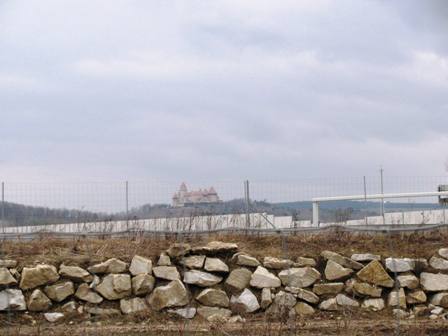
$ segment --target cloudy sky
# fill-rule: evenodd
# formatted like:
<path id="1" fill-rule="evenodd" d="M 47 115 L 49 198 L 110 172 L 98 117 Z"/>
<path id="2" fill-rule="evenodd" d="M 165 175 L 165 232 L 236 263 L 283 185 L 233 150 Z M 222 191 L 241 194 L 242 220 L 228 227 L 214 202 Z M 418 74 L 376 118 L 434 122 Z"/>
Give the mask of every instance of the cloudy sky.
<path id="1" fill-rule="evenodd" d="M 263 179 L 375 175 L 381 164 L 390 175 L 444 175 L 448 151 L 448 8 L 447 1 L 387 0 L 252 0 L 175 1 L 159 0 L 0 0 L 0 178 L 7 181 L 105 181 L 158 179 L 174 181 Z"/>

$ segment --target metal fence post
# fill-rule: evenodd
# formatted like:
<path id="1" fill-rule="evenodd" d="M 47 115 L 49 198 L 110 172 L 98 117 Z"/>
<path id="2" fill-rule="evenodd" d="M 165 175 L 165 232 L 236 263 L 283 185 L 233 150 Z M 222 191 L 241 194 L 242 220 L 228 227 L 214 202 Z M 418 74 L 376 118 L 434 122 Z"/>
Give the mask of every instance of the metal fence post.
<path id="1" fill-rule="evenodd" d="M 1 221 L 3 232 L 5 229 L 6 224 L 5 221 L 5 184 L 3 181 L 1 184 Z"/>
<path id="2" fill-rule="evenodd" d="M 128 181 L 126 181 L 125 184 L 125 192 L 126 210 L 126 227 L 128 231 L 129 229 L 129 188 Z"/>
<path id="3" fill-rule="evenodd" d="M 250 181 L 246 180 L 244 182 L 244 193 L 245 201 L 246 219 L 246 228 L 250 228 L 250 199 L 249 182 Z"/>
<path id="4" fill-rule="evenodd" d="M 319 219 L 319 202 L 315 201 L 312 203 L 313 207 L 312 212 L 313 210 L 313 222 L 312 220 L 313 227 L 318 227 L 320 226 Z"/>

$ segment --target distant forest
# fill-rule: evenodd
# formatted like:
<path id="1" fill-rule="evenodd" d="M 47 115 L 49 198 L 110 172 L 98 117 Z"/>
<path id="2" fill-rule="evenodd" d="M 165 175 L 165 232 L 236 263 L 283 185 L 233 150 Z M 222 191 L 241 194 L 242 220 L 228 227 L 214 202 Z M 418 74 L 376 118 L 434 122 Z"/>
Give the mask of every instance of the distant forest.
<path id="1" fill-rule="evenodd" d="M 247 213 L 247 206 L 242 198 L 214 204 L 207 204 L 178 208 L 174 208 L 166 204 L 146 204 L 136 208 L 130 209 L 128 214 L 123 212 L 111 213 L 103 213 L 72 209 L 55 209 L 43 207 L 38 207 L 6 202 L 0 212 L 0 219 L 4 218 L 4 225 L 13 226 L 36 225 L 66 223 L 79 223 L 95 221 L 106 221 L 130 219 L 136 219 L 189 216 L 210 215 Z M 380 202 L 345 201 L 321 202 L 320 211 L 320 218 L 324 221 L 345 221 L 351 219 L 357 219 L 380 214 Z M 248 209 L 250 213 L 261 212 L 281 216 L 292 216 L 296 220 L 310 220 L 312 216 L 312 202 L 271 203 L 264 201 L 252 201 Z M 438 209 L 440 205 L 433 203 L 385 203 L 386 212 Z"/>

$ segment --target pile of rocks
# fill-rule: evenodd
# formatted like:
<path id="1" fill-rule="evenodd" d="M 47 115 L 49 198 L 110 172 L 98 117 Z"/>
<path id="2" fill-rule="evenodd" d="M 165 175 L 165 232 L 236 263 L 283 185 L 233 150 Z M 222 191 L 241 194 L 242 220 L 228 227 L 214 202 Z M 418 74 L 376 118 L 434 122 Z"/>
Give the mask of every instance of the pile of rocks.
<path id="1" fill-rule="evenodd" d="M 318 311 L 336 311 L 346 309 L 360 309 L 379 311 L 387 308 L 402 317 L 428 316 L 433 319 L 443 316 L 448 305 L 448 248 L 442 248 L 431 259 L 393 258 L 370 254 L 355 254 L 349 257 L 330 251 L 323 251 L 318 258 L 300 257 L 295 260 L 281 259 L 267 256 L 260 260 L 244 252 L 239 252 L 236 243 L 212 242 L 204 246 L 192 247 L 188 244 L 175 244 L 161 254 L 156 262 L 148 258 L 136 255 L 129 264 L 115 258 L 91 266 L 86 269 L 77 266 L 62 264 L 57 266 L 44 264 L 23 267 L 19 273 L 15 260 L 0 260 L 0 311 L 20 311 L 43 312 L 47 321 L 56 322 L 71 314 L 84 314 L 109 316 L 142 312 L 151 310 L 162 311 L 189 319 L 198 315 L 210 321 L 219 320 L 242 321 L 241 315 L 263 311 L 271 315 L 286 314 L 290 317 L 296 315 L 311 315 Z M 111 308 L 110 302 L 117 302 L 116 307 Z"/>

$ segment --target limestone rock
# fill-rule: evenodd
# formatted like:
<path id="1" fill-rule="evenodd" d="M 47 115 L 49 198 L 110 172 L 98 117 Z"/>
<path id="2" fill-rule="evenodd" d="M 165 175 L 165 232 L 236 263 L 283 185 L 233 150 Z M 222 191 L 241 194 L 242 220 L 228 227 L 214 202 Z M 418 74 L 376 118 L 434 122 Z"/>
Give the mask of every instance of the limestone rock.
<path id="1" fill-rule="evenodd" d="M 44 290 L 47 296 L 52 300 L 58 302 L 60 302 L 64 300 L 75 293 L 74 286 L 73 282 L 69 281 L 63 281 L 65 282 L 58 283 L 51 285 L 46 286 Z"/>
<path id="2" fill-rule="evenodd" d="M 0 259 L 0 267 L 9 268 L 15 268 L 17 266 L 17 262 L 16 260 L 4 259 Z"/>
<path id="3" fill-rule="evenodd" d="M 328 260 L 327 263 L 325 270 L 325 275 L 326 279 L 330 281 L 337 280 L 345 278 L 349 276 L 353 273 L 353 270 L 349 268 L 346 268 L 335 262 L 331 260 Z"/>
<path id="4" fill-rule="evenodd" d="M 61 306 L 61 310 L 64 312 L 66 312 L 71 313 L 76 311 L 77 310 L 77 306 L 75 301 L 70 301 Z"/>
<path id="5" fill-rule="evenodd" d="M 195 316 L 197 311 L 195 307 L 185 307 L 187 308 L 170 309 L 166 311 L 171 314 L 175 314 L 182 317 L 186 319 L 193 319 Z"/>
<path id="6" fill-rule="evenodd" d="M 187 254 L 191 251 L 191 247 L 189 244 L 185 243 L 173 243 L 166 252 L 172 258 L 178 258 L 183 256 Z"/>
<path id="7" fill-rule="evenodd" d="M 8 286 L 17 284 L 17 282 L 10 272 L 6 267 L 0 267 L 0 286 Z"/>
<path id="8" fill-rule="evenodd" d="M 53 312 L 49 313 L 45 313 L 44 316 L 47 321 L 51 323 L 54 323 L 59 321 L 63 319 L 64 318 L 64 314 L 62 313 L 56 312 Z"/>
<path id="9" fill-rule="evenodd" d="M 52 304 L 50 299 L 39 289 L 35 289 L 30 296 L 29 300 L 28 301 L 28 310 L 36 312 L 40 312 L 48 310 Z"/>
<path id="10" fill-rule="evenodd" d="M 205 258 L 207 258 L 203 255 L 193 255 L 195 256 L 191 256 L 182 258 L 181 263 L 183 265 L 191 269 L 200 269 L 204 266 Z"/>
<path id="11" fill-rule="evenodd" d="M 384 269 L 379 261 L 373 260 L 367 265 L 363 268 L 357 273 L 357 277 L 363 281 L 376 285 L 384 287 L 388 287 L 390 288 L 394 286 L 394 281 Z"/>
<path id="12" fill-rule="evenodd" d="M 212 255 L 219 254 L 223 254 L 234 253 L 238 251 L 238 245 L 234 243 L 228 243 L 217 241 L 211 241 L 213 242 L 209 242 L 206 246 L 198 247 L 194 247 L 192 250 L 193 253 L 200 254 Z"/>
<path id="13" fill-rule="evenodd" d="M 387 269 L 391 272 L 401 273 L 404 272 L 413 271 L 415 268 L 415 261 L 414 259 L 406 258 L 392 258 L 390 257 L 385 259 L 386 270 Z"/>
<path id="14" fill-rule="evenodd" d="M 231 310 L 224 308 L 213 307 L 203 306 L 199 306 L 197 309 L 197 314 L 204 318 L 208 320 L 213 316 L 219 316 L 217 317 L 228 319 L 231 315 Z"/>
<path id="15" fill-rule="evenodd" d="M 130 296 L 132 292 L 131 279 L 129 274 L 109 274 L 104 277 L 101 283 L 97 286 L 96 291 L 102 295 L 105 298 L 109 300 L 117 300 L 125 298 Z"/>
<path id="16" fill-rule="evenodd" d="M 233 315 L 235 316 L 231 316 L 228 320 L 228 323 L 232 324 L 241 323 L 245 323 L 246 321 L 247 320 L 243 318 L 239 315 Z"/>
<path id="17" fill-rule="evenodd" d="M 172 281 L 175 280 L 180 280 L 180 275 L 176 267 L 174 266 L 158 266 L 153 268 L 153 272 L 156 278 L 158 278 Z"/>
<path id="18" fill-rule="evenodd" d="M 401 309 L 393 309 L 392 312 L 395 317 L 399 319 L 404 319 L 409 317 L 409 313 L 405 310 Z"/>
<path id="19" fill-rule="evenodd" d="M 63 264 L 62 263 L 59 269 L 59 274 L 64 277 L 79 282 L 90 282 L 93 280 L 93 276 L 88 272 L 82 268 L 77 266 L 67 266 Z"/>
<path id="20" fill-rule="evenodd" d="M 26 305 L 24 296 L 21 290 L 17 289 L 6 289 L 2 291 L 0 291 L 0 311 L 10 310 L 15 311 L 22 311 L 26 310 Z"/>
<path id="21" fill-rule="evenodd" d="M 425 303 L 427 301 L 427 297 L 424 291 L 420 290 L 416 290 L 409 292 L 406 297 L 406 302 L 409 304 Z"/>
<path id="22" fill-rule="evenodd" d="M 441 248 L 438 250 L 438 254 L 442 257 L 446 259 L 448 259 L 448 248 Z"/>
<path id="23" fill-rule="evenodd" d="M 81 300 L 84 301 L 94 304 L 98 304 L 102 302 L 103 298 L 98 294 L 90 289 L 89 285 L 85 283 L 82 283 L 78 288 L 75 294 L 76 297 Z"/>
<path id="24" fill-rule="evenodd" d="M 303 288 L 308 287 L 315 283 L 315 282 L 321 278 L 321 274 L 315 269 L 311 267 L 305 267 L 301 268 L 293 268 L 286 270 L 284 270 L 279 273 L 279 277 L 284 286 L 296 287 Z"/>
<path id="25" fill-rule="evenodd" d="M 251 313 L 256 311 L 261 308 L 260 307 L 256 296 L 250 290 L 246 288 L 239 296 L 233 296 L 231 297 L 231 301 L 232 307 L 236 307 L 236 308 L 238 312 Z"/>
<path id="26" fill-rule="evenodd" d="M 251 256 L 244 254 L 239 254 L 237 257 L 236 265 L 243 266 L 256 267 L 260 265 L 260 262 L 255 258 Z"/>
<path id="27" fill-rule="evenodd" d="M 263 266 L 266 268 L 280 270 L 290 268 L 293 264 L 292 260 L 286 259 L 282 259 L 271 257 L 265 257 L 263 261 Z"/>
<path id="28" fill-rule="evenodd" d="M 393 290 L 389 293 L 388 298 L 388 305 L 392 307 L 406 309 L 407 305 L 406 304 L 406 298 L 405 293 L 403 288 L 401 288 L 397 291 L 398 290 Z"/>
<path id="29" fill-rule="evenodd" d="M 269 288 L 263 288 L 261 294 L 261 307 L 262 309 L 266 309 L 272 302 L 272 296 L 271 289 Z"/>
<path id="30" fill-rule="evenodd" d="M 336 298 L 329 298 L 329 299 L 322 301 L 318 306 L 320 310 L 331 311 L 336 311 L 340 309 L 337 303 Z"/>
<path id="31" fill-rule="evenodd" d="M 315 311 L 313 307 L 308 304 L 304 302 L 298 302 L 295 306 L 294 308 L 297 315 L 302 316 L 311 315 L 315 313 Z"/>
<path id="32" fill-rule="evenodd" d="M 229 268 L 221 259 L 217 258 L 206 257 L 204 268 L 206 271 L 213 272 L 220 272 L 227 273 L 229 272 Z"/>
<path id="33" fill-rule="evenodd" d="M 333 283 L 326 283 L 314 284 L 313 288 L 313 292 L 317 295 L 334 295 L 339 293 L 343 290 L 344 286 L 344 283 L 340 282 L 337 282 Z"/>
<path id="34" fill-rule="evenodd" d="M 171 266 L 171 260 L 169 256 L 167 254 L 163 253 L 161 254 L 160 255 L 157 264 L 159 266 Z"/>
<path id="35" fill-rule="evenodd" d="M 397 276 L 397 280 L 400 287 L 402 287 L 410 289 L 415 289 L 419 287 L 420 282 L 418 278 L 413 274 L 402 274 Z"/>
<path id="36" fill-rule="evenodd" d="M 297 298 L 307 302 L 312 303 L 314 304 L 319 302 L 319 298 L 316 294 L 311 291 L 305 289 L 294 287 L 285 287 L 285 291 L 294 294 Z"/>
<path id="37" fill-rule="evenodd" d="M 413 312 L 415 316 L 420 317 L 418 316 L 423 316 L 429 314 L 431 309 L 424 305 L 417 305 L 413 307 Z"/>
<path id="38" fill-rule="evenodd" d="M 159 311 L 164 308 L 179 307 L 187 305 L 189 300 L 187 291 L 183 283 L 179 280 L 174 280 L 167 285 L 155 288 L 148 298 L 148 302 L 152 309 Z"/>
<path id="39" fill-rule="evenodd" d="M 20 288 L 25 290 L 28 289 L 32 289 L 39 286 L 55 282 L 59 279 L 59 275 L 56 268 L 51 265 L 41 264 L 34 267 L 23 267 L 22 274 L 20 284 Z"/>
<path id="40" fill-rule="evenodd" d="M 366 254 L 353 254 L 351 257 L 352 260 L 359 262 L 369 262 L 375 260 L 376 260 L 380 261 L 382 256 L 368 253 L 364 253 Z"/>
<path id="41" fill-rule="evenodd" d="M 421 285 L 425 291 L 448 291 L 448 275 L 442 274 L 436 274 L 432 273 L 422 272 L 420 275 L 420 281 Z"/>
<path id="42" fill-rule="evenodd" d="M 134 276 L 138 275 L 139 274 L 151 274 L 152 272 L 152 260 L 141 256 L 135 255 L 132 260 L 129 269 L 130 273 Z"/>
<path id="43" fill-rule="evenodd" d="M 432 257 L 431 257 L 429 261 L 429 265 L 433 268 L 437 270 L 448 270 L 448 260 L 434 256 Z"/>
<path id="44" fill-rule="evenodd" d="M 363 264 L 360 263 L 349 258 L 343 256 L 337 253 L 330 251 L 324 251 L 320 253 L 322 257 L 328 260 L 330 260 L 344 267 L 349 268 L 356 270 L 361 270 L 359 269 L 363 268 Z"/>
<path id="45" fill-rule="evenodd" d="M 295 297 L 290 293 L 285 292 L 281 290 L 275 295 L 275 296 L 273 304 L 278 307 L 282 309 L 286 309 L 284 308 L 290 309 L 294 307 L 296 305 L 297 301 Z"/>
<path id="46" fill-rule="evenodd" d="M 85 306 L 85 311 L 90 314 L 95 315 L 97 315 L 105 317 L 109 317 L 118 315 L 122 315 L 121 314 L 120 310 L 112 308 L 105 308 L 86 306 L 88 305 Z"/>
<path id="47" fill-rule="evenodd" d="M 352 307 L 359 307 L 359 302 L 351 298 L 344 294 L 337 294 L 336 298 L 336 302 L 339 306 Z"/>
<path id="48" fill-rule="evenodd" d="M 297 268 L 300 267 L 304 267 L 308 266 L 311 267 L 315 267 L 317 264 L 314 258 L 304 257 L 298 257 L 295 263 L 293 263 L 293 267 Z"/>
<path id="49" fill-rule="evenodd" d="M 448 293 L 443 292 L 441 293 L 437 293 L 432 296 L 430 303 L 436 306 L 440 306 L 444 308 L 448 308 Z"/>
<path id="50" fill-rule="evenodd" d="M 382 292 L 382 288 L 378 287 L 375 286 L 364 282 L 354 281 L 353 284 L 353 290 L 355 294 L 363 296 L 368 296 L 372 297 L 377 298 L 381 297 Z"/>
<path id="51" fill-rule="evenodd" d="M 226 287 L 228 287 L 230 291 L 235 292 L 241 291 L 248 287 L 251 279 L 252 273 L 251 271 L 245 268 L 237 268 L 239 269 L 234 269 L 229 275 L 225 282 Z"/>
<path id="52" fill-rule="evenodd" d="M 206 287 L 213 286 L 221 282 L 223 278 L 209 273 L 197 270 L 191 270 L 184 273 L 184 283 L 195 285 L 201 287 Z"/>
<path id="53" fill-rule="evenodd" d="M 384 299 L 380 298 L 376 298 L 374 299 L 368 299 L 364 300 L 361 306 L 362 308 L 369 309 L 373 311 L 380 311 L 384 309 L 385 308 L 385 304 Z"/>
<path id="54" fill-rule="evenodd" d="M 116 274 L 125 272 L 127 269 L 127 264 L 124 262 L 120 260 L 115 258 L 112 258 L 102 263 L 91 266 L 88 269 L 88 271 L 94 274 L 100 274 L 109 273 Z"/>
<path id="55" fill-rule="evenodd" d="M 254 273 L 253 273 L 251 277 L 250 284 L 252 287 L 261 288 L 276 288 L 281 286 L 281 282 L 280 279 L 263 267 L 262 266 L 258 266 Z"/>
<path id="56" fill-rule="evenodd" d="M 205 306 L 220 307 L 226 308 L 229 307 L 229 299 L 227 295 L 223 290 L 213 289 L 208 288 L 200 292 L 196 299 L 198 301 Z"/>
<path id="57" fill-rule="evenodd" d="M 136 297 L 138 298 L 126 299 L 121 299 L 120 302 L 120 309 L 123 314 L 132 314 L 148 310 L 148 308 L 146 304 L 144 299 L 140 298 Z"/>
<path id="58" fill-rule="evenodd" d="M 155 284 L 155 278 L 152 276 L 148 274 L 139 274 L 134 277 L 133 277 L 131 281 L 132 283 L 132 289 L 133 293 L 137 296 L 149 294 L 154 288 Z"/>

